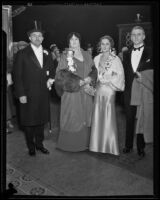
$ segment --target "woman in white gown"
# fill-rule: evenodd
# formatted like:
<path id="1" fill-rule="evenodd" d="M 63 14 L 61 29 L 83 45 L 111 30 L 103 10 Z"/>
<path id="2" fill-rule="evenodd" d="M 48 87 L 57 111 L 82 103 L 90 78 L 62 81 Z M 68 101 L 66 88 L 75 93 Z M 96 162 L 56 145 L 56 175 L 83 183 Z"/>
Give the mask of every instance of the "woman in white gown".
<path id="1" fill-rule="evenodd" d="M 109 36 L 103 36 L 100 40 L 99 45 L 101 53 L 94 58 L 95 65 L 98 71 L 98 77 L 97 81 L 96 92 L 94 102 L 94 109 L 92 121 L 91 133 L 89 150 L 95 152 L 108 153 L 116 155 L 119 155 L 119 151 L 118 138 L 116 118 L 115 107 L 115 97 L 116 91 L 124 91 L 124 74 L 123 67 L 121 61 L 118 56 L 112 55 L 111 50 L 114 45 L 113 39 Z"/>

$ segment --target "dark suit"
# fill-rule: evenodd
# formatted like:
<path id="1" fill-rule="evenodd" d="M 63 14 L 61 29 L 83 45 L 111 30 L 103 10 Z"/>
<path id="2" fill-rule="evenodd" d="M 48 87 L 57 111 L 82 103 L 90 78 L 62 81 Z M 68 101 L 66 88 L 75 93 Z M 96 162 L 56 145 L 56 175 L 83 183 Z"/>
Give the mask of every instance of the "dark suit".
<path id="1" fill-rule="evenodd" d="M 42 146 L 42 142 L 44 137 L 44 124 L 49 121 L 49 91 L 47 87 L 47 82 L 48 78 L 54 78 L 55 72 L 53 61 L 50 54 L 43 53 L 43 68 L 41 68 L 40 64 L 33 50 L 30 45 L 24 49 L 19 51 L 16 56 L 15 62 L 14 64 L 13 73 L 15 92 L 16 97 L 18 98 L 22 96 L 27 96 L 27 103 L 24 104 L 20 103 L 20 124 L 26 128 L 24 130 L 26 134 L 27 144 L 29 149 L 33 149 L 34 144 L 33 139 L 34 135 L 32 132 L 36 133 L 35 134 L 37 146 Z"/>
<path id="2" fill-rule="evenodd" d="M 54 81 L 51 92 L 50 93 L 51 101 L 54 103 L 59 103 L 60 104 L 61 99 L 58 95 L 55 88 L 55 83 Z M 55 69 L 55 72 L 58 65 L 58 63 L 57 59 L 55 59 L 53 60 Z"/>
<path id="3" fill-rule="evenodd" d="M 124 53 L 123 66 L 124 66 L 125 80 L 125 85 L 124 98 L 124 102 L 126 113 L 126 134 L 125 147 L 132 149 L 133 147 L 134 132 L 135 122 L 136 110 L 136 106 L 132 106 L 130 105 L 131 95 L 132 84 L 134 77 L 135 79 L 135 74 L 132 67 L 131 61 L 131 57 L 132 49 L 131 49 Z M 137 71 L 140 72 L 148 69 L 152 69 L 153 68 L 152 61 L 152 53 L 150 48 L 146 47 L 145 46 L 138 66 Z M 140 137 L 136 139 L 138 139 L 138 148 L 139 146 L 143 148 L 144 148 L 144 142 L 140 134 Z"/>

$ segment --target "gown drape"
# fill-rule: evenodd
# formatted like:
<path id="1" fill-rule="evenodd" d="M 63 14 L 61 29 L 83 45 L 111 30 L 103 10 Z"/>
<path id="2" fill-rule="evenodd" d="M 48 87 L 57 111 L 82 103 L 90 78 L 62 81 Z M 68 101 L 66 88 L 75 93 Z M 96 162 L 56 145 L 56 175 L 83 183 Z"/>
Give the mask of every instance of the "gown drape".
<path id="1" fill-rule="evenodd" d="M 115 104 L 115 95 L 117 90 L 121 91 L 124 90 L 124 73 L 122 64 L 120 60 L 117 56 L 111 56 L 109 61 L 103 66 L 101 66 L 100 61 L 101 56 L 102 54 L 99 55 L 94 58 L 94 61 L 98 71 L 98 77 L 95 97 L 94 102 L 94 108 L 92 121 L 91 132 L 89 150 L 95 152 L 108 153 L 116 155 L 120 155 L 119 154 L 118 135 L 116 119 Z"/>
<path id="2" fill-rule="evenodd" d="M 93 104 L 93 97 L 88 95 L 84 92 L 84 88 L 83 87 L 77 92 L 64 92 L 61 98 L 61 103 L 60 124 L 60 130 L 59 137 L 57 143 L 57 148 L 66 151 L 76 152 L 81 151 L 88 149 L 89 145 L 90 131 L 91 123 L 91 119 Z M 77 75 L 83 79 L 87 77 L 88 73 L 91 71 L 91 67 L 94 65 L 93 61 L 88 53 L 82 50 L 81 50 L 83 55 L 84 61 L 80 61 L 74 57 L 74 61 L 77 66 Z M 57 70 L 57 72 L 62 69 L 66 69 L 67 65 L 65 56 L 63 57 L 62 57 L 59 63 Z"/>

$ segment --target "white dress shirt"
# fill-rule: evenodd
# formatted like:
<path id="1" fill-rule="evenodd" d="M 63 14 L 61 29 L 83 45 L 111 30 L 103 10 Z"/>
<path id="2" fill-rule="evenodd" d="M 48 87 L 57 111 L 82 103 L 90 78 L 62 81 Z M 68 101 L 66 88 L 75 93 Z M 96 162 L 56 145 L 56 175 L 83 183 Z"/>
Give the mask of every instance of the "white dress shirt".
<path id="1" fill-rule="evenodd" d="M 42 69 L 43 66 L 43 49 L 41 44 L 38 48 L 34 45 L 32 43 L 31 46 L 39 62 L 41 66 Z"/>
<path id="2" fill-rule="evenodd" d="M 133 49 L 131 56 L 131 61 L 132 67 L 134 72 L 136 72 L 137 69 L 142 55 L 144 48 L 143 46 L 142 48 L 139 49 L 141 50 L 136 50 L 134 51 Z"/>

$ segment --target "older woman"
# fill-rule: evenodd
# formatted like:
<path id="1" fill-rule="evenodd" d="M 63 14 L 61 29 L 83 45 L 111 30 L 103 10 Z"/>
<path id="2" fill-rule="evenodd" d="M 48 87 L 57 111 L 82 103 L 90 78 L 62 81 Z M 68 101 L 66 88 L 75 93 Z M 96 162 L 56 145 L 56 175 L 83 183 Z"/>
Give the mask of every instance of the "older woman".
<path id="1" fill-rule="evenodd" d="M 95 65 L 98 71 L 98 80 L 97 84 L 95 97 L 94 102 L 94 108 L 92 124 L 91 132 L 90 145 L 89 147 L 90 151 L 105 153 L 111 153 L 109 154 L 119 155 L 119 151 L 117 129 L 115 111 L 115 94 L 117 90 L 121 91 L 124 90 L 124 73 L 122 64 L 118 56 L 111 53 L 114 43 L 113 39 L 109 36 L 103 36 L 100 40 L 99 45 L 101 53 L 94 58 Z"/>
<path id="2" fill-rule="evenodd" d="M 93 63 L 94 64 L 90 54 L 82 49 L 80 46 L 81 36 L 77 33 L 73 32 L 68 35 L 69 49 L 67 54 L 62 55 L 61 59 L 58 65 L 55 82 L 55 84 L 57 91 L 61 96 L 61 103 L 60 126 L 60 132 L 57 145 L 57 148 L 67 151 L 75 152 L 82 151 L 88 149 L 89 143 L 90 134 L 91 120 L 93 101 L 92 97 L 85 92 L 84 85 L 89 83 L 96 78 L 96 68 L 92 70 Z"/>

